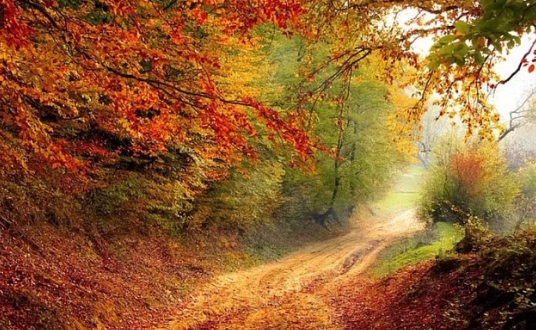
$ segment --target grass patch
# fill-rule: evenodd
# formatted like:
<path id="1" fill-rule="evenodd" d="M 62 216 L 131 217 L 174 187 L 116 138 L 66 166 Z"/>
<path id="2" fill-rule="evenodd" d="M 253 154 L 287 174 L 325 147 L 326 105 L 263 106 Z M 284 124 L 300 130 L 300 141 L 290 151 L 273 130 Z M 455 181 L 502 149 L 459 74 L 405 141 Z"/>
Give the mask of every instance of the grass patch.
<path id="1" fill-rule="evenodd" d="M 457 242 L 462 239 L 463 233 L 460 229 L 449 223 L 443 222 L 439 222 L 433 230 L 422 233 L 418 233 L 412 236 L 399 241 L 380 253 L 378 260 L 369 272 L 374 277 L 382 277 L 401 268 L 434 258 L 434 257 L 452 249 Z M 423 245 L 423 242 L 433 240 L 430 244 Z"/>
<path id="2" fill-rule="evenodd" d="M 378 202 L 373 205 L 373 207 L 377 213 L 383 214 L 387 214 L 396 212 L 396 211 L 409 209 L 415 207 L 415 206 L 419 200 L 419 194 L 416 192 L 404 192 L 406 193 L 398 192 L 393 192 L 388 194 L 385 198 Z"/>
<path id="3" fill-rule="evenodd" d="M 388 214 L 415 207 L 419 202 L 421 195 L 421 189 L 424 172 L 423 168 L 419 166 L 413 166 L 399 176 L 396 183 L 382 199 L 372 205 L 375 211 L 376 212 L 382 214 Z"/>

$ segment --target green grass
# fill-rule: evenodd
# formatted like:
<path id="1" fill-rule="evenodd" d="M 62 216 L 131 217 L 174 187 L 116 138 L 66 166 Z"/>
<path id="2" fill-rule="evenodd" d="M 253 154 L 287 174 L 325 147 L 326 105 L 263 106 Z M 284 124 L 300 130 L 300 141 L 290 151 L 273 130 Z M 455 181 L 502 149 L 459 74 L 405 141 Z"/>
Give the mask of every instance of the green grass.
<path id="1" fill-rule="evenodd" d="M 415 207 L 420 199 L 421 193 L 421 189 L 424 171 L 422 167 L 417 166 L 413 166 L 403 173 L 405 174 L 400 175 L 396 183 L 382 199 L 372 205 L 376 212 L 382 214 L 388 214 Z"/>
<path id="2" fill-rule="evenodd" d="M 369 271 L 373 277 L 382 277 L 403 267 L 409 266 L 426 260 L 433 259 L 434 257 L 452 249 L 456 243 L 464 236 L 460 229 L 449 223 L 439 222 L 434 230 L 424 233 L 418 233 L 412 237 L 406 238 L 394 244 L 379 254 L 378 260 Z M 436 238 L 430 244 L 422 245 L 423 241 L 430 237 Z"/>
<path id="3" fill-rule="evenodd" d="M 419 200 L 419 194 L 416 192 L 409 192 L 405 193 L 397 192 L 393 192 L 388 194 L 385 198 L 378 202 L 373 205 L 375 211 L 382 214 L 387 213 L 393 213 L 397 211 L 402 210 L 413 208 Z"/>

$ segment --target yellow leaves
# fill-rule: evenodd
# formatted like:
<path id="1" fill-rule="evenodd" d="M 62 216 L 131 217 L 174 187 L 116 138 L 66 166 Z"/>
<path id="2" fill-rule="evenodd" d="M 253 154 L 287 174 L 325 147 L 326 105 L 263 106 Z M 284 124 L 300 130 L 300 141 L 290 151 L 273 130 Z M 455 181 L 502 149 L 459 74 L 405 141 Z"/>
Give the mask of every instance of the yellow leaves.
<path id="1" fill-rule="evenodd" d="M 228 98 L 238 98 L 242 95 L 246 95 L 254 97 L 259 97 L 268 90 L 273 90 L 275 86 L 270 80 L 271 74 L 275 69 L 267 62 L 265 56 L 255 43 L 242 44 L 238 38 L 229 38 L 225 44 L 232 49 L 232 53 L 223 54 L 220 58 L 221 74 L 217 79 L 221 86 L 223 92 L 230 96 Z M 258 83 L 262 81 L 262 86 Z"/>
<path id="2" fill-rule="evenodd" d="M 408 161 L 414 161 L 414 156 L 416 152 L 416 148 L 414 142 L 420 134 L 415 134 L 415 129 L 420 118 L 420 115 L 413 111 L 415 105 L 417 100 L 407 96 L 404 91 L 392 86 L 389 88 L 391 100 L 394 110 L 388 118 L 387 126 L 395 149 L 400 152 L 403 157 Z"/>

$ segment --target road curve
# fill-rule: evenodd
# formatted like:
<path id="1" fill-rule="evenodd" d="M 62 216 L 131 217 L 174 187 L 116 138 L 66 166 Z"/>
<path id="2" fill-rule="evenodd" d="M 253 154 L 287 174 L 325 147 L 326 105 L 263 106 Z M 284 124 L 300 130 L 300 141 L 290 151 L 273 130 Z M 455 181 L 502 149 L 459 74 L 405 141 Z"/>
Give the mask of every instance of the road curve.
<path id="1" fill-rule="evenodd" d="M 194 295 L 177 315 L 173 315 L 157 329 L 162 330 L 226 329 L 339 329 L 336 319 L 319 295 L 320 291 L 329 289 L 351 277 L 362 273 L 374 260 L 379 252 L 396 239 L 423 229 L 423 224 L 416 219 L 415 210 L 411 209 L 385 217 L 371 216 L 355 222 L 359 224 L 346 235 L 311 245 L 275 262 L 245 270 L 221 275 L 217 277 Z"/>

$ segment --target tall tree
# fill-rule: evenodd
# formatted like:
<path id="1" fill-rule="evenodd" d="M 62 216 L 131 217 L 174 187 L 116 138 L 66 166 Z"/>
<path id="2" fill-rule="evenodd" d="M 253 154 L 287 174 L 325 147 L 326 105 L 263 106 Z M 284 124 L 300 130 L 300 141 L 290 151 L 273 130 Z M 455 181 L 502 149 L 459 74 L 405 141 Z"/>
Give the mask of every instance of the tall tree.
<path id="1" fill-rule="evenodd" d="M 276 37 L 271 45 L 271 53 L 277 68 L 275 73 L 276 81 L 289 87 L 287 93 L 272 100 L 284 107 L 294 103 L 305 119 L 304 126 L 312 131 L 312 135 L 317 136 L 329 151 L 329 153 L 317 153 L 314 173 L 306 173 L 298 169 L 288 169 L 284 175 L 283 190 L 285 196 L 281 210 L 290 218 L 306 217 L 325 225 L 331 220 L 343 220 L 357 203 L 366 201 L 379 195 L 383 190 L 394 165 L 402 163 L 408 154 L 413 154 L 412 143 L 408 142 L 413 130 L 412 124 L 405 119 L 405 114 L 415 103 L 395 86 L 389 87 L 382 83 L 374 80 L 370 73 L 382 67 L 381 61 L 370 61 L 370 65 L 331 83 L 326 83 L 339 69 L 334 65 L 327 67 L 315 76 L 302 78 L 301 74 L 307 74 L 312 68 L 316 68 L 329 54 L 330 47 L 329 40 L 314 45 L 313 52 L 308 41 L 299 39 L 287 40 Z M 311 96 L 306 100 L 302 99 L 304 95 Z"/>

